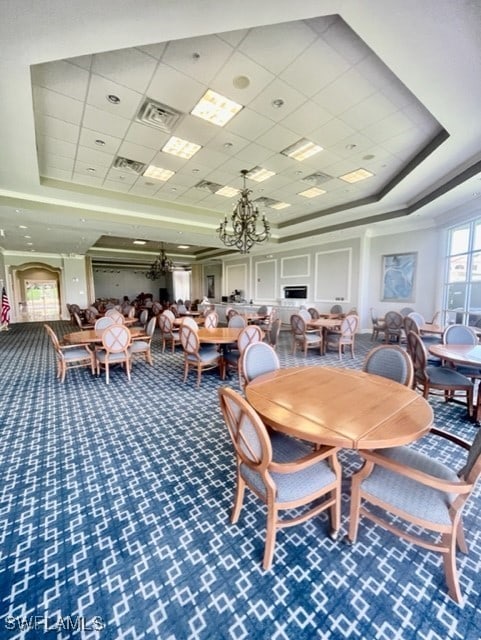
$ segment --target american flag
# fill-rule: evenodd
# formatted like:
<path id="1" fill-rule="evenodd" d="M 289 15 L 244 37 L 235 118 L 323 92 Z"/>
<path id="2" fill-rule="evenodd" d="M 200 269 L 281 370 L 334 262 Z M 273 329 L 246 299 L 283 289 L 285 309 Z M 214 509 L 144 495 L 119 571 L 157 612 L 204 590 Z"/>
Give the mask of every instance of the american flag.
<path id="1" fill-rule="evenodd" d="M 2 325 L 8 325 L 10 321 L 10 305 L 6 291 L 4 286 L 2 290 L 1 313 L 0 320 Z"/>

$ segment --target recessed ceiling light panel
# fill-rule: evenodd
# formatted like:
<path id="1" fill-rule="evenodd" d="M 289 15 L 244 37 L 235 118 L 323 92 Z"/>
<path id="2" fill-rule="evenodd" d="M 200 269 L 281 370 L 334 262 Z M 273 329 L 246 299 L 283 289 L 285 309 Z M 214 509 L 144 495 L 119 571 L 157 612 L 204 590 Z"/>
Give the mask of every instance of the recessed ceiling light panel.
<path id="1" fill-rule="evenodd" d="M 265 169 L 259 166 L 256 166 L 247 173 L 246 177 L 254 181 L 258 182 L 262 182 L 267 179 L 275 175 L 275 172 Z"/>
<path id="2" fill-rule="evenodd" d="M 220 195 L 226 197 L 231 198 L 239 194 L 240 190 L 229 186 L 225 186 L 215 192 L 217 194 L 215 195 Z"/>
<path id="3" fill-rule="evenodd" d="M 373 176 L 374 174 L 371 172 L 362 168 L 356 170 L 343 175 L 343 176 L 338 177 L 342 180 L 349 183 L 355 183 L 363 180 Z"/>
<path id="4" fill-rule="evenodd" d="M 191 114 L 208 121 L 218 126 L 223 126 L 233 118 L 243 107 L 243 106 L 209 89 L 204 95 L 191 112 Z"/>
<path id="5" fill-rule="evenodd" d="M 177 136 L 172 136 L 167 142 L 162 149 L 162 151 L 184 159 L 190 159 L 195 153 L 201 149 L 201 145 L 176 137 Z"/>
<path id="6" fill-rule="evenodd" d="M 306 190 L 298 193 L 298 195 L 308 198 L 312 198 L 326 193 L 326 191 L 317 187 L 313 187 L 311 188 Z"/>
<path id="7" fill-rule="evenodd" d="M 161 168 L 154 165 L 150 165 L 145 171 L 143 175 L 146 177 L 161 181 L 166 181 L 170 179 L 176 172 L 170 170 Z"/>
<path id="8" fill-rule="evenodd" d="M 281 152 L 282 154 L 297 160 L 300 161 L 304 160 L 318 153 L 324 149 L 322 147 L 304 138 L 296 143 L 288 147 Z"/>

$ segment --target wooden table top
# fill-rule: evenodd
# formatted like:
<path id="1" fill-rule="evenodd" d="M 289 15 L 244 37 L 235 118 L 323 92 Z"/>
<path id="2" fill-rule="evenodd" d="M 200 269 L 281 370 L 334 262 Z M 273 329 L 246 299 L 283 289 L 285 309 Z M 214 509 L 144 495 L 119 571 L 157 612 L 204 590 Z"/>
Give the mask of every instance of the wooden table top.
<path id="1" fill-rule="evenodd" d="M 332 328 L 336 328 L 340 326 L 342 322 L 342 319 L 326 318 L 321 317 L 315 320 L 311 320 L 306 323 L 308 328 L 323 328 L 327 329 Z"/>
<path id="2" fill-rule="evenodd" d="M 94 328 L 90 330 L 87 330 L 69 333 L 64 336 L 64 342 L 71 344 L 82 344 L 101 343 L 103 330 L 97 332 Z M 143 328 L 139 327 L 134 327 L 129 329 L 132 338 L 137 338 L 143 336 L 147 337 Z"/>
<path id="3" fill-rule="evenodd" d="M 344 448 L 363 449 L 385 448 L 407 444 L 416 440 L 428 432 L 433 420 L 433 411 L 428 402 L 414 390 L 388 379 L 356 370 L 325 367 L 298 367 L 281 369 L 259 377 L 246 386 L 246 398 L 269 425 L 275 429 L 311 442 Z"/>
<path id="4" fill-rule="evenodd" d="M 479 366 L 481 369 L 481 345 L 436 344 L 429 346 L 429 352 L 433 355 L 453 363 L 462 364 L 470 366 Z"/>
<path id="5" fill-rule="evenodd" d="M 183 320 L 187 317 L 192 317 L 195 322 L 199 325 L 204 324 L 206 318 L 200 315 L 198 316 L 184 316 L 186 315 L 179 317 L 174 319 L 173 325 L 177 327 L 181 326 Z"/>
<path id="6" fill-rule="evenodd" d="M 227 344 L 236 342 L 240 333 L 243 329 L 239 328 L 228 328 L 224 327 L 210 328 L 199 328 L 198 335 L 200 342 L 203 342 L 217 344 Z"/>
<path id="7" fill-rule="evenodd" d="M 440 325 L 428 323 L 425 323 L 419 327 L 420 334 L 421 333 L 426 333 L 438 335 L 443 335 L 444 331 L 444 327 Z"/>

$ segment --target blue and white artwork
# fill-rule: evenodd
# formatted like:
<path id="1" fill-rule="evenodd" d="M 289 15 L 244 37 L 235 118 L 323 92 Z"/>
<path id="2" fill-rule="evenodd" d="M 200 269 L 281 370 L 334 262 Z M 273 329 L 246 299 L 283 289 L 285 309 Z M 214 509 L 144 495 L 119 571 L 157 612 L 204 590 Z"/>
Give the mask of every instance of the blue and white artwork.
<path id="1" fill-rule="evenodd" d="M 397 301 L 414 302 L 415 275 L 416 271 L 417 253 L 402 253 L 398 254 L 383 255 L 382 260 L 382 274 L 381 297 L 382 301 Z"/>

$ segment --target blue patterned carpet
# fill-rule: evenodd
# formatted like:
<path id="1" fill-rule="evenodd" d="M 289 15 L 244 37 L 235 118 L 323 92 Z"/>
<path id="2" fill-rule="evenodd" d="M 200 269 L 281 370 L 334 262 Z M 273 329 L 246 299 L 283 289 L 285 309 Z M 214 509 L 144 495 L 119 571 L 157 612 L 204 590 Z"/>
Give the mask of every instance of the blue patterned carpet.
<path id="1" fill-rule="evenodd" d="M 204 373 L 200 390 L 196 390 L 194 374 L 182 384 L 182 352 L 160 354 L 158 334 L 154 339 L 154 368 L 139 360 L 135 363 L 130 384 L 122 370 L 114 368 L 109 386 L 85 369 L 69 371 L 63 386 L 54 377 L 54 355 L 41 324 L 18 324 L 0 335 L 0 373 L 2 381 L 0 443 L 1 500 L 0 505 L 0 639 L 43 638 L 157 639 L 166 640 L 361 638 L 398 639 L 477 639 L 481 638 L 481 498 L 479 489 L 464 516 L 470 555 L 457 555 L 464 604 L 459 607 L 447 597 L 441 558 L 403 542 L 372 524 L 362 520 L 357 545 L 351 546 L 329 539 L 326 515 L 278 533 L 273 570 L 264 573 L 261 566 L 264 541 L 265 509 L 249 492 L 238 525 L 228 522 L 233 498 L 233 456 L 228 435 L 220 415 L 216 391 L 221 383 L 215 371 Z M 437 423 L 472 440 L 476 427 L 465 420 L 465 408 L 433 400 Z M 288 355 L 288 334 L 283 331 L 279 350 L 282 364 L 339 365 L 336 353 L 322 358 L 310 351 L 307 358 Z M 359 337 L 355 360 L 344 359 L 343 366 L 359 367 L 371 343 L 368 336 Z M 346 478 L 360 465 L 355 452 L 340 454 Z M 445 447 L 441 455 L 457 469 L 463 465 L 451 448 Z M 346 530 L 349 499 L 346 482 L 342 527 Z M 52 323 L 59 335 L 72 329 L 67 322 Z M 434 439 L 427 437 L 418 445 L 432 451 Z M 236 376 L 228 382 L 238 389 Z"/>

